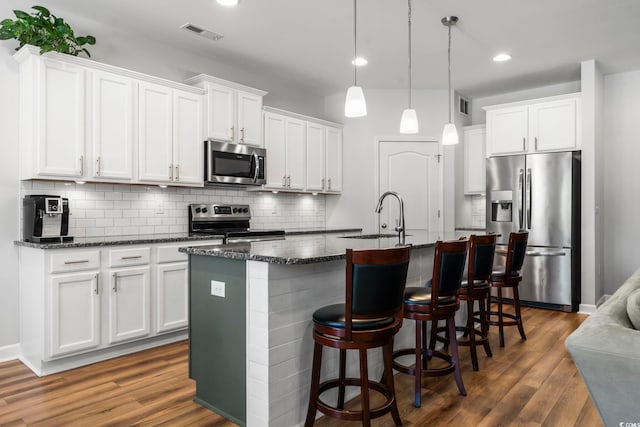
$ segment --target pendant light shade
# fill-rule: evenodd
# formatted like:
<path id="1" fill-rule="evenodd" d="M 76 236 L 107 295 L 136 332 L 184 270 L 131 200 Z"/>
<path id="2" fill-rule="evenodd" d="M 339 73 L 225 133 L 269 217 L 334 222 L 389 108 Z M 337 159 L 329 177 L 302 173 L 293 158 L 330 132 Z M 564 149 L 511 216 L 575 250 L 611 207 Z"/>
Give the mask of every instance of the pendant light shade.
<path id="1" fill-rule="evenodd" d="M 442 145 L 455 145 L 459 143 L 458 133 L 455 124 L 453 124 L 451 117 L 451 99 L 453 95 L 451 89 L 451 27 L 457 23 L 459 17 L 453 16 L 448 16 L 441 19 L 442 24 L 448 28 L 448 89 L 449 121 L 444 127 L 442 137 Z"/>
<path id="2" fill-rule="evenodd" d="M 419 126 L 416 112 L 413 108 L 408 108 L 403 111 L 400 124 L 400 133 L 405 134 L 413 134 L 419 132 Z"/>
<path id="3" fill-rule="evenodd" d="M 419 128 L 416 111 L 412 108 L 411 95 L 411 79 L 412 75 L 411 70 L 411 0 L 408 0 L 408 61 L 409 99 L 409 107 L 403 111 L 400 126 L 400 133 L 405 134 L 419 133 Z"/>
<path id="4" fill-rule="evenodd" d="M 357 66 L 355 62 L 357 55 L 357 0 L 354 0 L 354 80 L 354 85 L 348 88 L 345 101 L 345 117 L 351 118 L 356 117 L 362 117 L 367 115 L 367 111 L 366 102 L 362 88 L 357 85 Z"/>
<path id="5" fill-rule="evenodd" d="M 367 111 L 366 102 L 362 88 L 358 86 L 350 86 L 347 91 L 345 103 L 345 117 L 353 118 L 354 117 L 362 117 L 367 115 Z"/>

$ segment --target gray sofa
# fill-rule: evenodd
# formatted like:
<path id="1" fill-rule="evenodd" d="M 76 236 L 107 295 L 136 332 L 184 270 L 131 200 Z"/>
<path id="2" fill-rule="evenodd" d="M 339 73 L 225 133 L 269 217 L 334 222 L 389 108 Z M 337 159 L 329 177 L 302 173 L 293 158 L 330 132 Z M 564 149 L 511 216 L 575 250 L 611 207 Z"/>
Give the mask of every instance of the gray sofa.
<path id="1" fill-rule="evenodd" d="M 605 426 L 640 425 L 640 331 L 635 329 L 627 313 L 627 297 L 640 287 L 640 270 L 638 270 L 602 305 L 581 324 L 566 340 L 565 344 L 578 369 Z"/>

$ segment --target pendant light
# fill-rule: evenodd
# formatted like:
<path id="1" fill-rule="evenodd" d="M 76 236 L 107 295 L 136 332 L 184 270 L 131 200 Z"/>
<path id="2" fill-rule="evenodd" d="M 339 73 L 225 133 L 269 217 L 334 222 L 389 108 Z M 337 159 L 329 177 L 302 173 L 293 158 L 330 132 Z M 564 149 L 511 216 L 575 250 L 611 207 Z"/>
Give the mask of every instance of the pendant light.
<path id="1" fill-rule="evenodd" d="M 357 53 L 357 0 L 354 0 L 354 80 L 354 85 L 348 88 L 345 101 L 345 117 L 362 117 L 367 115 L 367 111 L 366 102 L 362 88 L 357 85 L 357 67 L 356 63 Z"/>
<path id="2" fill-rule="evenodd" d="M 457 130 L 455 124 L 453 124 L 451 117 L 451 100 L 452 96 L 451 85 L 451 27 L 457 23 L 458 19 L 456 16 L 448 16 L 441 19 L 442 24 L 448 27 L 448 89 L 449 121 L 444 127 L 442 137 L 442 145 L 453 145 L 458 144 L 459 140 Z"/>
<path id="3" fill-rule="evenodd" d="M 412 108 L 411 95 L 411 19 L 411 0 L 408 0 L 408 66 L 409 88 L 409 107 L 403 111 L 400 124 L 400 133 L 405 134 L 413 134 L 419 132 L 419 128 L 416 111 Z"/>

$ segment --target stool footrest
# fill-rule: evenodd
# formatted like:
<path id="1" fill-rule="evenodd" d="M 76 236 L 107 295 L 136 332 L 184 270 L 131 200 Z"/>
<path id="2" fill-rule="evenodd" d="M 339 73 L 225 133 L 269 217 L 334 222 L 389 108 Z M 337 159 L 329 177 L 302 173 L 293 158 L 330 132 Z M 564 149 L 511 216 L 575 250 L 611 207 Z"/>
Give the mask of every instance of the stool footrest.
<path id="1" fill-rule="evenodd" d="M 435 357 L 448 363 L 448 366 L 440 368 L 427 368 L 422 370 L 422 377 L 434 377 L 447 375 L 455 371 L 456 366 L 451 356 L 445 353 L 435 350 L 426 349 L 422 351 L 422 359 Z M 411 355 L 415 356 L 415 349 L 408 349 L 410 348 L 398 350 L 393 352 L 393 368 L 400 372 L 415 376 L 415 368 L 401 364 L 395 360 L 398 357 Z"/>
<path id="2" fill-rule="evenodd" d="M 358 378 L 345 378 L 342 382 L 338 379 L 331 379 L 320 384 L 319 389 L 319 395 L 317 401 L 317 409 L 324 414 L 340 419 L 352 421 L 361 421 L 363 418 L 363 411 L 353 411 L 339 408 L 332 406 L 321 400 L 321 394 L 330 389 L 340 387 L 341 383 L 345 386 L 352 386 L 361 387 L 361 380 Z M 390 412 L 391 405 L 393 404 L 395 399 L 385 385 L 379 382 L 368 380 L 369 389 L 377 391 L 386 397 L 386 401 L 382 405 L 369 410 L 371 419 L 380 417 Z"/>

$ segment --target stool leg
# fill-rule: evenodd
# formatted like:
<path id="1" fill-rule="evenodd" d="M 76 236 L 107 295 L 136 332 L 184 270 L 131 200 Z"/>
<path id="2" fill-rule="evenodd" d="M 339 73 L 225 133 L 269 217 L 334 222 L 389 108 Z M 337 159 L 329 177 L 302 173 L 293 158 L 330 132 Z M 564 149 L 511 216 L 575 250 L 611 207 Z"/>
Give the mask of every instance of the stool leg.
<path id="1" fill-rule="evenodd" d="M 475 334 L 475 324 L 473 316 L 473 311 L 474 301 L 470 294 L 467 300 L 467 325 L 466 332 L 468 332 L 468 336 L 470 352 L 472 362 L 473 370 L 477 371 L 479 370 L 478 363 L 476 347 Z M 456 338 L 454 334 L 454 341 Z"/>
<path id="2" fill-rule="evenodd" d="M 368 350 L 364 349 L 359 350 L 360 360 L 360 382 L 361 386 L 362 418 L 362 423 L 363 427 L 370 427 L 370 413 L 369 390 L 368 372 L 367 355 L 367 351 Z"/>
<path id="3" fill-rule="evenodd" d="M 502 289 L 502 287 L 498 287 L 498 311 L 499 335 L 500 347 L 504 347 L 505 346 L 504 339 L 504 335 L 503 312 Z"/>
<path id="4" fill-rule="evenodd" d="M 339 385 L 338 396 L 337 409 L 344 409 L 345 391 L 345 386 L 344 382 L 346 373 L 345 374 L 346 368 L 346 350 L 342 349 L 339 352 Z"/>
<path id="5" fill-rule="evenodd" d="M 416 320 L 415 331 L 415 338 L 416 342 L 415 349 L 415 363 L 414 374 L 415 378 L 414 401 L 414 406 L 418 409 L 421 405 L 421 389 L 422 367 L 423 344 L 422 339 L 423 321 Z"/>
<path id="6" fill-rule="evenodd" d="M 315 419 L 317 408 L 317 401 L 319 393 L 320 374 L 322 357 L 322 346 L 316 342 L 314 345 L 314 350 L 312 366 L 312 375 L 310 389 L 309 402 L 306 420 L 305 423 L 305 427 L 309 427 L 313 426 Z"/>
<path id="7" fill-rule="evenodd" d="M 449 332 L 450 339 L 451 355 L 453 363 L 455 363 L 454 375 L 459 391 L 461 395 L 466 396 L 466 391 L 463 384 L 459 363 L 458 347 L 456 337 L 455 323 L 454 318 L 447 319 L 447 324 Z"/>
<path id="8" fill-rule="evenodd" d="M 437 341 L 437 337 L 438 321 L 434 319 L 431 323 L 430 337 L 429 342 L 429 349 L 433 351 L 435 348 Z M 422 321 L 424 326 L 424 330 L 423 334 L 426 334 L 426 325 L 425 321 Z M 423 345 L 424 345 L 426 349 L 426 341 L 423 341 Z"/>
<path id="9" fill-rule="evenodd" d="M 491 308 L 487 307 L 485 311 L 485 304 L 487 301 L 484 297 L 478 301 L 481 327 L 482 336 L 484 340 L 484 348 L 485 352 L 488 357 L 492 357 L 492 353 L 489 342 L 488 338 L 489 326 L 487 312 Z"/>
<path id="10" fill-rule="evenodd" d="M 422 369 L 425 370 L 427 369 L 427 364 L 430 359 L 430 354 L 427 350 L 427 343 L 429 342 L 429 348 L 431 348 L 431 342 L 432 341 L 427 341 L 427 325 L 426 321 L 420 321 L 422 326 L 421 340 L 422 344 L 421 348 L 422 350 Z M 434 333 L 432 328 L 431 333 Z M 432 327 L 433 328 L 433 324 Z"/>
<path id="11" fill-rule="evenodd" d="M 393 398 L 391 409 L 392 416 L 396 426 L 402 426 L 402 421 L 400 417 L 397 405 L 394 382 L 392 365 L 393 363 L 393 359 L 392 355 L 393 351 L 393 341 L 383 347 L 383 358 L 384 372 L 383 377 L 385 380 L 386 386 Z"/>
<path id="12" fill-rule="evenodd" d="M 521 313 L 520 303 L 519 298 L 518 287 L 517 283 L 513 288 L 515 313 L 517 320 L 517 326 L 520 334 L 523 340 L 526 340 L 526 336 L 524 331 Z"/>

